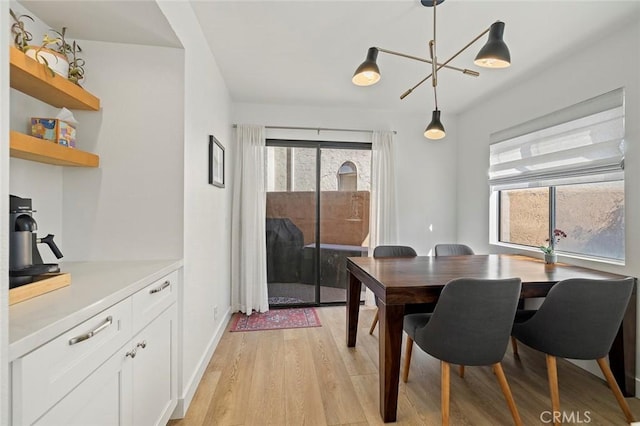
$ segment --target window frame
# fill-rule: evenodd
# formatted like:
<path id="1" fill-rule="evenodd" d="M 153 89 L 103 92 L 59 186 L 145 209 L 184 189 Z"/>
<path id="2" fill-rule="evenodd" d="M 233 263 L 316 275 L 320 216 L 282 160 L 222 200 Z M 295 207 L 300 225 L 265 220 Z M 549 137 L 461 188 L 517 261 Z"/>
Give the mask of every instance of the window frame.
<path id="1" fill-rule="evenodd" d="M 504 248 L 520 250 L 529 253 L 535 253 L 542 254 L 541 250 L 537 247 L 521 244 L 501 241 L 501 192 L 505 190 L 492 190 L 490 197 L 490 245 Z M 584 260 L 614 265 L 623 266 L 626 264 L 626 231 L 625 234 L 625 258 L 619 259 L 566 251 L 559 249 L 554 250 L 559 256 L 567 258 Z M 555 229 L 556 217 L 556 186 L 548 186 L 549 192 L 549 236 L 548 234 L 549 241 L 553 241 L 553 230 Z M 625 180 L 615 180 L 624 184 Z M 626 215 L 626 202 L 625 204 L 625 217 Z"/>

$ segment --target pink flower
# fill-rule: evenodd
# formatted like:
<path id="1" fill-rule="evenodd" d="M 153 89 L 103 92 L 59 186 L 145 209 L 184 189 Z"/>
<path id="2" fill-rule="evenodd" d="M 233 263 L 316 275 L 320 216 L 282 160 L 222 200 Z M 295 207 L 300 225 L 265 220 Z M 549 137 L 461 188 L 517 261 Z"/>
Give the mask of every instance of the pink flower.
<path id="1" fill-rule="evenodd" d="M 566 238 L 567 234 L 563 231 L 559 229 L 554 229 L 552 234 L 553 236 L 553 244 L 549 244 L 546 246 L 541 246 L 539 247 L 544 253 L 549 254 L 553 254 L 554 252 L 555 246 L 559 243 L 562 238 Z M 550 240 L 548 238 L 545 240 L 548 244 Z"/>

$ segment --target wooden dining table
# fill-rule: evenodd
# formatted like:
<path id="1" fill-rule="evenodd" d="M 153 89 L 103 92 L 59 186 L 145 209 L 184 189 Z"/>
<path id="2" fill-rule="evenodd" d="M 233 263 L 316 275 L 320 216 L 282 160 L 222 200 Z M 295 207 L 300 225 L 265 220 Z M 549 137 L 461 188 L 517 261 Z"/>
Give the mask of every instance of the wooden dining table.
<path id="1" fill-rule="evenodd" d="M 346 335 L 348 348 L 356 345 L 361 288 L 363 284 L 373 292 L 379 301 L 379 389 L 380 413 L 384 422 L 392 422 L 396 420 L 403 326 L 403 319 L 406 305 L 416 303 L 435 302 L 446 283 L 453 279 L 463 277 L 487 279 L 497 279 L 519 277 L 522 281 L 521 299 L 544 297 L 556 282 L 571 278 L 606 279 L 620 279 L 626 276 L 560 263 L 548 265 L 541 260 L 519 255 L 467 255 L 455 256 L 400 258 L 351 257 L 347 259 L 347 269 L 349 273 L 349 283 L 347 291 Z M 617 336 L 609 354 L 610 366 L 625 396 L 635 396 L 636 324 L 636 292 L 635 288 Z"/>

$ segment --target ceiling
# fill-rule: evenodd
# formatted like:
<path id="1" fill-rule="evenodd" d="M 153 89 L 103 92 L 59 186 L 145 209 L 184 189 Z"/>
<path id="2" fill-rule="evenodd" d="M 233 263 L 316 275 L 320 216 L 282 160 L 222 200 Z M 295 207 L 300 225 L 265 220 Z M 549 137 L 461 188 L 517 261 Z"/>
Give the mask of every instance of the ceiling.
<path id="1" fill-rule="evenodd" d="M 234 101 L 242 102 L 295 105 L 393 109 L 421 113 L 433 109 L 433 94 L 428 82 L 402 101 L 398 96 L 431 72 L 428 64 L 380 53 L 378 58 L 382 79 L 376 86 L 359 88 L 351 83 L 352 73 L 365 57 L 368 47 L 375 46 L 428 58 L 428 42 L 433 36 L 433 9 L 422 6 L 418 0 L 369 1 L 329 0 L 254 1 L 192 0 L 192 5 Z M 486 35 L 453 61 L 452 65 L 479 71 L 481 75 L 475 78 L 448 69 L 438 72 L 438 100 L 440 108 L 447 113 L 457 113 L 553 65 L 556 59 L 569 57 L 575 49 L 586 49 L 601 36 L 640 18 L 640 1 L 554 1 L 550 0 L 522 1 L 447 0 L 437 8 L 437 57 L 442 63 L 498 19 L 506 23 L 504 38 L 511 51 L 512 67 L 500 70 L 481 69 L 472 64 L 474 57 L 486 39 Z M 22 4 L 53 26 L 67 25 L 72 38 L 177 47 L 181 44 L 154 1 L 43 1 L 21 0 Z M 593 66 L 599 66 L 594 58 Z"/>

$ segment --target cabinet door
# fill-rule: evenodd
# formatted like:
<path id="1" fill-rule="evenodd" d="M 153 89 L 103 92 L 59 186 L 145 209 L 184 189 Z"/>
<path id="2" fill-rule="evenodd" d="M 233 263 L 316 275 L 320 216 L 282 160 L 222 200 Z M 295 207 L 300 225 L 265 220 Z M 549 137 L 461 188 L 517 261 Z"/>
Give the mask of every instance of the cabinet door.
<path id="1" fill-rule="evenodd" d="M 133 360 L 125 354 L 129 348 L 125 346 L 110 358 L 33 424 L 40 426 L 58 426 L 62 425 L 69 426 L 131 426 L 132 410 L 131 393 L 131 384 Z"/>
<path id="2" fill-rule="evenodd" d="M 177 313 L 175 303 L 155 319 L 132 340 L 132 347 L 136 347 L 136 356 L 133 362 L 133 425 L 140 426 L 163 425 L 167 423 L 177 403 Z"/>
<path id="3" fill-rule="evenodd" d="M 71 392 L 132 338 L 131 299 L 125 299 L 73 328 L 12 363 L 13 423 L 17 425 L 32 424 L 63 398 Z"/>

